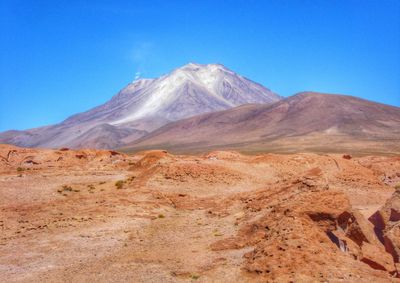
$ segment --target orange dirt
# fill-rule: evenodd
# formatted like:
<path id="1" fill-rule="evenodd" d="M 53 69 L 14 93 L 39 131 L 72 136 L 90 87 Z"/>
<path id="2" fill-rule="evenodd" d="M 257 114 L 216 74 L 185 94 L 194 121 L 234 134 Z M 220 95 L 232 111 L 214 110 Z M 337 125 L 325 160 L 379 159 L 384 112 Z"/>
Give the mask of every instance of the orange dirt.
<path id="1" fill-rule="evenodd" d="M 12 282 L 239 282 L 399 282 L 400 220 L 399 192 L 395 193 L 395 187 L 400 181 L 400 157 L 344 157 L 344 153 L 335 155 L 301 154 L 282 155 L 274 154 L 248 156 L 233 152 L 214 152 L 201 156 L 172 155 L 164 151 L 143 152 L 135 155 L 125 155 L 113 151 L 24 149 L 0 144 L 0 277 Z"/>

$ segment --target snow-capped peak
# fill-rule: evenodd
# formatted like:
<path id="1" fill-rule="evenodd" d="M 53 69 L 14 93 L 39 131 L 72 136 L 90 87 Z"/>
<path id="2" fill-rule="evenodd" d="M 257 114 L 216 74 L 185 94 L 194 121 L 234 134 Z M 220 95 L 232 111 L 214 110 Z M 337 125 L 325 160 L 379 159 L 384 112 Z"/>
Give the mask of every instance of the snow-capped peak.
<path id="1" fill-rule="evenodd" d="M 222 110 L 248 103 L 268 103 L 277 101 L 281 98 L 264 87 L 237 74 L 220 64 L 204 64 L 190 63 L 161 77 L 152 79 L 139 78 L 141 74 L 138 71 L 135 75 L 136 79 L 105 103 L 88 111 L 74 115 L 57 125 L 43 128 L 42 134 L 23 133 L 22 140 L 30 139 L 23 145 L 47 146 L 54 147 L 91 145 L 94 139 L 102 146 L 104 139 L 112 147 L 119 146 L 143 135 L 147 132 L 151 132 L 170 122 L 200 114 Z"/>
<path id="2" fill-rule="evenodd" d="M 178 70 L 183 70 L 191 72 L 195 72 L 201 70 L 206 70 L 210 72 L 222 71 L 232 73 L 234 73 L 221 64 L 203 64 L 193 63 L 189 63 L 177 69 Z"/>
<path id="3" fill-rule="evenodd" d="M 279 96 L 273 93 L 269 90 L 238 75 L 221 64 L 205 64 L 189 63 L 171 72 L 156 79 L 141 79 L 133 82 L 124 93 L 132 93 L 126 97 L 131 97 L 135 102 L 129 112 L 116 118 L 111 124 L 116 125 L 148 117 L 161 116 L 170 120 L 175 120 L 206 112 L 217 110 L 226 109 L 246 103 L 260 103 L 271 102 L 279 100 Z"/>

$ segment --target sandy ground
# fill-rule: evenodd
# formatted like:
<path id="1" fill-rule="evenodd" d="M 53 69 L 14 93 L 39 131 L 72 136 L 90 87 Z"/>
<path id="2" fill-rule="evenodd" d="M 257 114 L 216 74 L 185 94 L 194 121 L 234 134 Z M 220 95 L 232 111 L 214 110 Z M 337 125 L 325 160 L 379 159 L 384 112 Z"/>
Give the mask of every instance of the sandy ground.
<path id="1" fill-rule="evenodd" d="M 3 145 L 0 150 L 0 277 L 7 282 L 290 282 L 394 282 L 398 266 L 375 237 L 367 219 L 390 198 L 400 180 L 400 157 L 366 157 L 346 159 L 341 155 L 294 154 L 290 155 L 267 154 L 248 156 L 233 152 L 215 152 L 200 156 L 175 156 L 162 151 L 151 151 L 130 156 L 108 151 L 76 151 L 26 150 Z M 347 225 L 344 230 L 337 225 L 344 214 L 348 212 L 360 233 L 355 236 Z M 342 233 L 349 250 L 343 252 L 327 236 L 330 231 L 337 234 Z M 380 258 L 369 257 L 365 242 L 377 250 Z"/>

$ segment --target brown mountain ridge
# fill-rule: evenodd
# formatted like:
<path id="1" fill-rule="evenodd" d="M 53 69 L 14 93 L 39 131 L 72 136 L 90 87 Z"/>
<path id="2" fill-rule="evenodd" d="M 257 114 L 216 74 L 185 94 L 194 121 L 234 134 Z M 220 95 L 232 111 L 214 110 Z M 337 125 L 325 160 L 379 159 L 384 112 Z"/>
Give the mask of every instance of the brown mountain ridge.
<path id="1" fill-rule="evenodd" d="M 249 152 L 269 151 L 274 152 L 291 152 L 302 151 L 325 152 L 341 152 L 345 151 L 357 154 L 395 154 L 400 152 L 400 108 L 373 102 L 350 96 L 309 92 L 303 92 L 272 104 L 249 104 L 226 110 L 196 116 L 168 124 L 123 148 L 126 151 L 137 151 L 147 149 L 162 148 L 177 152 L 199 152 L 214 149 L 234 149 Z"/>

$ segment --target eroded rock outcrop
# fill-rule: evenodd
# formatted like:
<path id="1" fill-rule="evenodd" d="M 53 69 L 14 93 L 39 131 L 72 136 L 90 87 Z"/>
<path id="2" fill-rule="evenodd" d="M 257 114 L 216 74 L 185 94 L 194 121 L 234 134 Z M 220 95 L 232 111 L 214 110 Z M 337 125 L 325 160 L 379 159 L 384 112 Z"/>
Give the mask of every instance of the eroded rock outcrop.
<path id="1" fill-rule="evenodd" d="M 102 168 L 118 166 L 126 167 L 132 158 L 124 154 L 105 150 L 93 150 L 89 149 L 75 150 L 70 150 L 66 148 L 62 148 L 58 150 L 46 149 L 22 148 L 10 145 L 0 144 L 0 172 L 6 171 L 15 172 L 16 170 L 20 172 L 28 170 L 37 170 L 47 168 L 71 168 L 75 167 L 80 168 L 85 168 L 100 167 Z"/>
<path id="2" fill-rule="evenodd" d="M 400 258 L 400 190 L 396 190 L 391 197 L 381 209 L 373 214 L 369 219 L 373 223 L 375 232 L 381 242 L 384 246 L 386 251 L 392 255 L 394 262 L 398 265 Z"/>
<path id="3" fill-rule="evenodd" d="M 243 269 L 249 272 L 277 281 L 306 281 L 312 278 L 319 278 L 323 280 L 330 278 L 339 278 L 352 281 L 385 276 L 379 273 L 385 272 L 388 277 L 397 276 L 396 269 L 393 259 L 375 234 L 373 225 L 361 214 L 352 208 L 346 195 L 342 192 L 330 189 L 326 183 L 317 178 L 319 174 L 307 174 L 293 181 L 286 187 L 269 188 L 242 199 L 246 212 L 246 221 L 238 222 L 241 227 L 236 236 L 217 241 L 210 246 L 214 250 L 236 249 L 246 247 L 253 247 L 253 250 L 245 254 L 246 262 Z M 253 218 L 256 214 L 264 216 Z M 301 269 L 302 273 L 297 272 Z"/>

